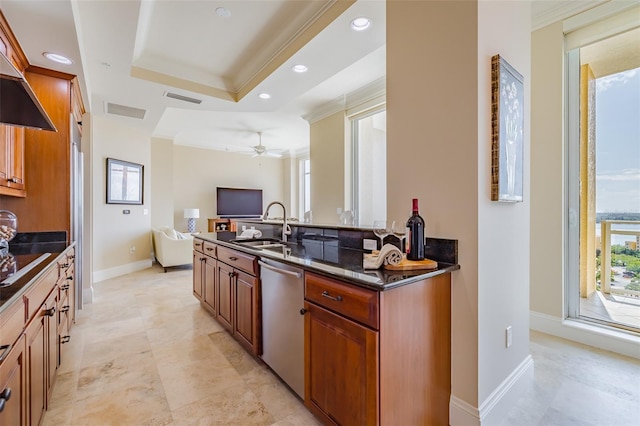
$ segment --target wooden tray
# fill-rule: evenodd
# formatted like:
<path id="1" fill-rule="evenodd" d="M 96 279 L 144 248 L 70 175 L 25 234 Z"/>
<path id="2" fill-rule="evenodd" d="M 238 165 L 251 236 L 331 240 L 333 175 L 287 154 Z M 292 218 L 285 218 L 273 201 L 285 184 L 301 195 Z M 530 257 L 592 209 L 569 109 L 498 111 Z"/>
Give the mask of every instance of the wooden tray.
<path id="1" fill-rule="evenodd" d="M 429 259 L 425 259 L 420 261 L 414 261 L 403 259 L 399 264 L 395 265 L 384 265 L 384 269 L 393 270 L 411 270 L 432 269 L 436 269 L 438 266 L 437 262 Z"/>

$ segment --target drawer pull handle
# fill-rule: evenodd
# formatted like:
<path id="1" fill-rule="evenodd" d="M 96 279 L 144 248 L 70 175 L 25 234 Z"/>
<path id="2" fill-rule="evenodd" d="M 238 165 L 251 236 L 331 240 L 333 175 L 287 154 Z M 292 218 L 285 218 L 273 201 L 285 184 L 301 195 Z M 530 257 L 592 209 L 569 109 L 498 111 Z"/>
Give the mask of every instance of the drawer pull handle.
<path id="1" fill-rule="evenodd" d="M 230 258 L 229 256 L 229 260 L 233 261 L 237 261 L 239 259 L 236 257 L 231 256 Z"/>
<path id="2" fill-rule="evenodd" d="M 12 345 L 2 345 L 1 347 L 0 345 L 0 350 L 2 350 L 2 352 L 0 355 L 0 362 L 4 360 L 5 358 L 9 353 L 12 347 Z"/>
<path id="3" fill-rule="evenodd" d="M 73 276 L 69 276 L 65 278 L 67 279 L 65 280 L 73 280 Z"/>
<path id="4" fill-rule="evenodd" d="M 214 249 L 210 247 L 207 247 L 206 249 L 207 251 L 211 251 Z"/>
<path id="5" fill-rule="evenodd" d="M 299 312 L 301 316 L 302 315 L 305 315 L 308 311 L 307 309 L 303 308 L 301 308 Z"/>
<path id="6" fill-rule="evenodd" d="M 9 400 L 11 396 L 11 389 L 9 388 L 5 388 L 0 395 L 0 412 L 2 412 L 3 411 L 5 406 L 5 402 Z"/>
<path id="7" fill-rule="evenodd" d="M 338 295 L 339 296 L 331 296 L 326 290 L 324 291 L 323 291 L 321 295 L 326 298 L 336 301 L 340 302 L 343 300 L 342 296 Z"/>
<path id="8" fill-rule="evenodd" d="M 67 263 L 63 264 L 58 265 L 62 268 L 68 268 L 69 266 L 69 264 Z"/>
<path id="9" fill-rule="evenodd" d="M 44 315 L 47 316 L 51 317 L 54 316 L 55 312 L 56 312 L 56 308 L 55 307 L 51 307 L 53 308 L 47 309 L 44 311 Z"/>
<path id="10" fill-rule="evenodd" d="M 207 259 L 204 257 L 199 258 L 200 261 L 203 261 Z"/>
<path id="11" fill-rule="evenodd" d="M 68 336 L 61 336 L 60 343 L 63 344 L 70 342 L 71 336 L 67 335 Z"/>
<path id="12" fill-rule="evenodd" d="M 61 313 L 65 313 L 69 311 L 70 310 L 70 306 L 69 305 L 65 305 L 60 311 Z"/>
<path id="13" fill-rule="evenodd" d="M 63 285 L 61 288 L 62 291 L 65 291 L 69 289 L 71 287 L 68 284 L 67 285 Z"/>

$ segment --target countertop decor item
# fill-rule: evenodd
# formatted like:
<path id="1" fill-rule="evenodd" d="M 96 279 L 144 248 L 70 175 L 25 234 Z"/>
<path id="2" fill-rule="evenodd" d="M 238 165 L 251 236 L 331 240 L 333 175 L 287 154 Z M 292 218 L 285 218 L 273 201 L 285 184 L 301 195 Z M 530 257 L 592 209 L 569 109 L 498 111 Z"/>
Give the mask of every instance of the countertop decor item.
<path id="1" fill-rule="evenodd" d="M 492 92 L 491 112 L 492 120 L 492 141 L 491 200 L 505 202 L 523 202 L 523 154 L 524 134 L 523 130 L 524 120 L 524 89 L 523 76 L 518 72 L 503 58 L 499 55 L 494 55 L 491 60 Z"/>
<path id="2" fill-rule="evenodd" d="M 6 255 L 8 252 L 8 242 L 12 240 L 16 236 L 17 232 L 17 218 L 15 214 L 7 210 L 0 210 L 0 255 Z"/>
<path id="3" fill-rule="evenodd" d="M 363 264 L 363 269 L 378 269 L 384 265 L 395 265 L 400 264 L 403 259 L 403 254 L 398 248 L 391 244 L 385 244 L 380 251 L 364 255 Z"/>
<path id="4" fill-rule="evenodd" d="M 435 261 L 429 259 L 425 259 L 418 261 L 407 260 L 405 257 L 400 263 L 396 264 L 390 264 L 384 265 L 385 269 L 398 271 L 415 270 L 427 270 L 434 269 L 438 268 L 438 263 Z"/>
<path id="5" fill-rule="evenodd" d="M 193 208 L 187 208 L 185 209 L 184 210 L 184 218 L 188 219 L 188 233 L 192 233 L 196 232 L 196 219 L 199 218 L 199 209 Z"/>

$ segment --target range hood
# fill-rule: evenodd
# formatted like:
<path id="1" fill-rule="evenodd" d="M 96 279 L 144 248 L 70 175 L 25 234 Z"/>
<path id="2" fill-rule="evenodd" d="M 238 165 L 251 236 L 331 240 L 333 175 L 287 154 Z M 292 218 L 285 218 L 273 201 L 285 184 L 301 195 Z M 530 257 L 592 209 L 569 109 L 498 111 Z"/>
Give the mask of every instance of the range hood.
<path id="1" fill-rule="evenodd" d="M 29 85 L 22 75 L 5 56 L 4 54 L 0 53 L 0 123 L 31 128 L 56 131 L 55 127 Z"/>

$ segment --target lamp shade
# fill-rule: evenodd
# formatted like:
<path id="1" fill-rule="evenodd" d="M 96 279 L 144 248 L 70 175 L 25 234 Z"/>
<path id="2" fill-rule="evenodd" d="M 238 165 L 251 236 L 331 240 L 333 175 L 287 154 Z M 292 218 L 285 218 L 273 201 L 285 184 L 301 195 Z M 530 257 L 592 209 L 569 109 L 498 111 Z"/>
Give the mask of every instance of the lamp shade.
<path id="1" fill-rule="evenodd" d="M 184 209 L 184 218 L 199 218 L 199 209 Z"/>

